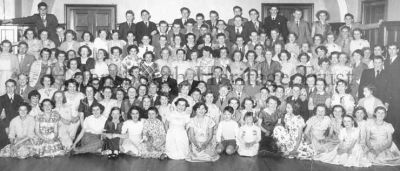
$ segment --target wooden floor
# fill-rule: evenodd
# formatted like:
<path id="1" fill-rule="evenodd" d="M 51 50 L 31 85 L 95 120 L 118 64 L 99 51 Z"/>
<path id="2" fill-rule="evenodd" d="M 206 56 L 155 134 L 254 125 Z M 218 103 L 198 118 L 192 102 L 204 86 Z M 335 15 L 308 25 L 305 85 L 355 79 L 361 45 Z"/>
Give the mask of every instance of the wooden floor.
<path id="1" fill-rule="evenodd" d="M 0 158 L 0 171 L 131 171 L 195 171 L 278 171 L 343 171 L 400 171 L 400 167 L 376 167 L 376 166 L 368 168 L 347 168 L 339 166 L 331 165 L 319 162 L 294 160 L 295 159 L 284 159 L 262 158 L 258 157 L 250 158 L 234 156 L 224 156 L 214 163 L 191 163 L 184 161 L 179 161 L 169 160 L 161 161 L 154 159 L 142 159 L 126 156 L 122 156 L 116 160 L 109 160 L 104 157 L 93 155 L 79 155 L 81 156 L 34 159 L 34 158 L 24 160 L 7 158 Z"/>

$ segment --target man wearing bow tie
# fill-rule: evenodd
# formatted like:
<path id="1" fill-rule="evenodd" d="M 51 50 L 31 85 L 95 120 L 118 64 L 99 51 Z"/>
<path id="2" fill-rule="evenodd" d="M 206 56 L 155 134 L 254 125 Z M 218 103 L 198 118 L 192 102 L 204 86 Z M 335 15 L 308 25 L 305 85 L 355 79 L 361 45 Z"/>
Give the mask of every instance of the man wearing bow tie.
<path id="1" fill-rule="evenodd" d="M 0 148 L 2 148 L 7 144 L 9 144 L 8 136 L 7 136 L 9 129 L 8 129 L 10 122 L 14 117 L 18 115 L 18 108 L 19 106 L 23 101 L 22 97 L 14 93 L 17 85 L 16 80 L 8 79 L 5 84 L 6 86 L 6 94 L 0 96 Z"/>
<path id="2" fill-rule="evenodd" d="M 285 40 L 286 40 L 288 33 L 288 29 L 286 24 L 287 22 L 287 18 L 283 16 L 278 14 L 279 10 L 280 9 L 276 6 L 271 6 L 270 10 L 269 8 L 270 15 L 265 18 L 264 21 L 264 29 L 270 39 L 271 39 L 271 30 L 277 29 L 281 35 L 284 41 Z"/>

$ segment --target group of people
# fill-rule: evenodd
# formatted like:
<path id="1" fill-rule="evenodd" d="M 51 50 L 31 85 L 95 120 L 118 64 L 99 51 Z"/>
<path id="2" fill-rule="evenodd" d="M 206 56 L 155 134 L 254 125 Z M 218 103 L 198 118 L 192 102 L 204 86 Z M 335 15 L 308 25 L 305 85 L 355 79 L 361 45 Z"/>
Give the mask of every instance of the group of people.
<path id="1" fill-rule="evenodd" d="M 119 30 L 98 30 L 96 39 L 90 31 L 83 31 L 78 42 L 77 32 L 60 27 L 55 16 L 47 13 L 47 5 L 42 1 L 38 6 L 39 13 L 29 17 L 1 21 L 5 23 L 33 23 L 35 27 L 26 30 L 16 53 L 12 52 L 12 42 L 5 40 L 1 42 L 0 68 L 0 156 L 21 158 L 34 157 L 49 157 L 87 153 L 97 153 L 116 159 L 121 153 L 142 158 L 183 159 L 193 162 L 217 161 L 221 155 L 260 156 L 276 156 L 318 161 L 351 167 L 368 167 L 372 165 L 400 165 L 400 152 L 396 145 L 399 138 L 400 120 L 399 115 L 400 83 L 397 75 L 400 71 L 399 45 L 370 45 L 368 40 L 363 39 L 363 29 L 378 27 L 381 23 L 366 25 L 356 24 L 352 14 L 345 14 L 345 25 L 339 28 L 339 35 L 335 34 L 328 22 L 330 12 L 322 10 L 316 13 L 317 21 L 310 24 L 302 19 L 302 10 L 293 9 L 293 20 L 289 21 L 280 14 L 277 5 L 269 9 L 270 15 L 260 22 L 257 9 L 249 10 L 249 19 L 242 17 L 242 8 L 238 6 L 233 7 L 234 17 L 227 22 L 219 18 L 217 11 L 210 11 L 208 21 L 200 12 L 195 19 L 190 18 L 190 9 L 183 7 L 181 11 L 182 17 L 173 21 L 171 30 L 167 21 L 160 21 L 157 25 L 150 21 L 150 11 L 142 10 L 140 14 L 143 21 L 134 24 L 135 14 L 130 10 L 126 12 L 126 22 L 119 24 Z"/>

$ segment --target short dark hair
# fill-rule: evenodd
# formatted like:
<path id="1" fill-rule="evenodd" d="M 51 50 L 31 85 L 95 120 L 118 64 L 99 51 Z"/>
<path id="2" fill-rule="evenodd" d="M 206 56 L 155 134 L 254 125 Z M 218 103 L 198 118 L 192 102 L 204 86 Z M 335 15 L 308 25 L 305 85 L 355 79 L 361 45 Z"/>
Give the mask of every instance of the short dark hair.
<path id="1" fill-rule="evenodd" d="M 32 90 L 32 91 L 28 93 L 28 97 L 29 101 L 32 97 L 38 97 L 40 100 L 41 96 L 40 93 L 36 90 Z"/>
<path id="2" fill-rule="evenodd" d="M 85 48 L 88 50 L 88 56 L 89 58 L 92 54 L 92 51 L 88 46 L 84 45 L 80 47 L 79 47 L 78 51 L 78 55 L 81 57 L 82 56 L 81 53 L 82 49 Z"/>
<path id="3" fill-rule="evenodd" d="M 134 12 L 131 10 L 127 10 L 126 12 L 126 16 L 127 14 L 131 14 L 134 15 Z"/>
<path id="4" fill-rule="evenodd" d="M 238 9 L 241 11 L 242 11 L 242 8 L 239 6 L 235 6 L 234 5 L 233 10 Z"/>
<path id="5" fill-rule="evenodd" d="M 184 10 L 188 11 L 189 15 L 191 13 L 190 9 L 186 7 L 182 7 L 180 10 L 181 14 Z"/>
<path id="6" fill-rule="evenodd" d="M 116 48 L 119 52 L 121 56 L 122 54 L 122 49 L 121 48 L 117 46 L 113 46 L 110 51 L 110 53 L 113 53 Z"/>
<path id="7" fill-rule="evenodd" d="M 94 39 L 94 37 L 92 33 L 86 30 L 87 31 L 83 31 L 81 35 L 81 39 L 84 40 L 84 38 L 85 34 L 89 34 L 91 43 Z"/>
<path id="8" fill-rule="evenodd" d="M 55 81 L 54 77 L 52 75 L 48 74 L 44 75 L 40 80 L 40 83 L 43 87 L 44 85 L 44 83 L 43 82 L 45 78 L 49 78 L 51 83 L 49 84 L 52 85 L 53 85 Z"/>
<path id="9" fill-rule="evenodd" d="M 202 17 L 204 20 L 204 17 L 205 19 L 204 14 L 200 13 L 197 13 L 196 15 L 196 19 L 198 17 Z"/>
<path id="10" fill-rule="evenodd" d="M 346 18 L 347 17 L 352 17 L 350 18 L 354 19 L 354 15 L 350 13 L 346 13 L 344 17 Z"/>
<path id="11" fill-rule="evenodd" d="M 144 10 L 141 10 L 141 15 L 143 15 L 143 13 L 147 13 L 150 14 L 149 11 L 146 10 L 146 9 L 142 9 Z"/>
<path id="12" fill-rule="evenodd" d="M 326 20 L 329 20 L 330 16 L 329 17 L 329 12 L 325 10 L 320 10 L 316 13 L 316 17 L 319 21 L 319 16 L 321 13 L 325 13 L 326 17 L 327 17 Z"/>
<path id="13" fill-rule="evenodd" d="M 257 14 L 258 15 L 259 15 L 259 11 L 254 8 L 253 8 L 249 10 L 249 14 L 252 12 L 256 12 Z"/>

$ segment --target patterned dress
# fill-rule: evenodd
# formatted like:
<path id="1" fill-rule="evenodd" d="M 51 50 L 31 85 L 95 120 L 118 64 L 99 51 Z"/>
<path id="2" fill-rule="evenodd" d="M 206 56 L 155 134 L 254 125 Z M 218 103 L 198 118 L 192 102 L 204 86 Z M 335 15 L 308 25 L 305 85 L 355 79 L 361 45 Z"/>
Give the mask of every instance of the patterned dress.
<path id="1" fill-rule="evenodd" d="M 278 147 L 283 154 L 287 154 L 295 150 L 297 144 L 296 144 L 298 139 L 303 137 L 299 137 L 299 131 L 305 127 L 305 123 L 303 118 L 299 115 L 290 114 L 286 114 L 284 118 L 284 120 L 285 126 L 280 125 L 275 127 L 275 128 L 273 132 L 273 137 L 276 139 Z M 296 151 L 298 152 L 298 153 L 297 157 L 302 158 L 306 158 L 311 156 L 312 155 L 312 151 L 309 145 L 307 144 L 303 141 L 304 142 L 300 142 L 299 146 Z"/>
<path id="2" fill-rule="evenodd" d="M 313 150 L 315 153 L 319 153 L 329 151 L 335 146 L 329 141 L 327 139 L 326 133 L 331 124 L 331 120 L 328 116 L 324 116 L 321 120 L 316 116 L 312 116 L 306 123 L 307 126 L 310 127 L 310 133 L 309 137 L 311 138 L 311 146 Z"/>
<path id="3" fill-rule="evenodd" d="M 61 142 L 56 135 L 58 132 L 58 124 L 60 120 L 60 116 L 57 114 L 53 112 L 50 116 L 49 118 L 45 118 L 44 114 L 38 115 L 36 118 L 36 123 L 39 124 L 39 130 L 38 130 L 42 136 L 43 137 L 39 137 L 35 138 L 34 143 L 34 148 L 39 157 L 51 157 L 63 155 L 65 154 L 65 152 L 61 143 Z"/>
<path id="4" fill-rule="evenodd" d="M 139 68 L 141 75 L 145 76 L 146 77 L 150 79 L 148 80 L 153 80 L 151 79 L 156 77 L 155 76 L 159 71 L 159 69 L 157 63 L 151 62 L 152 63 L 147 63 L 143 61 L 142 63 L 141 61 Z"/>
<path id="5" fill-rule="evenodd" d="M 154 148 L 142 148 L 141 155 L 141 157 L 146 158 L 159 158 L 165 151 L 165 143 L 166 133 L 164 127 L 164 125 L 162 121 L 158 119 L 146 119 L 148 120 L 144 120 L 143 133 L 147 140 L 145 143 L 148 147 L 150 146 Z"/>
<path id="6" fill-rule="evenodd" d="M 187 161 L 194 162 L 200 162 L 215 161 L 219 159 L 219 155 L 215 152 L 216 147 L 216 143 L 215 139 L 210 139 L 212 140 L 208 143 L 206 148 L 201 150 L 196 147 L 192 142 L 190 145 L 190 152 L 188 158 L 186 158 Z M 208 130 L 208 129 L 212 128 L 216 125 L 212 118 L 206 116 L 202 118 L 197 117 L 191 118 L 189 124 L 189 128 L 193 129 L 194 135 L 193 139 L 194 138 L 198 143 L 202 144 L 207 141 L 208 137 L 207 138 Z"/>

